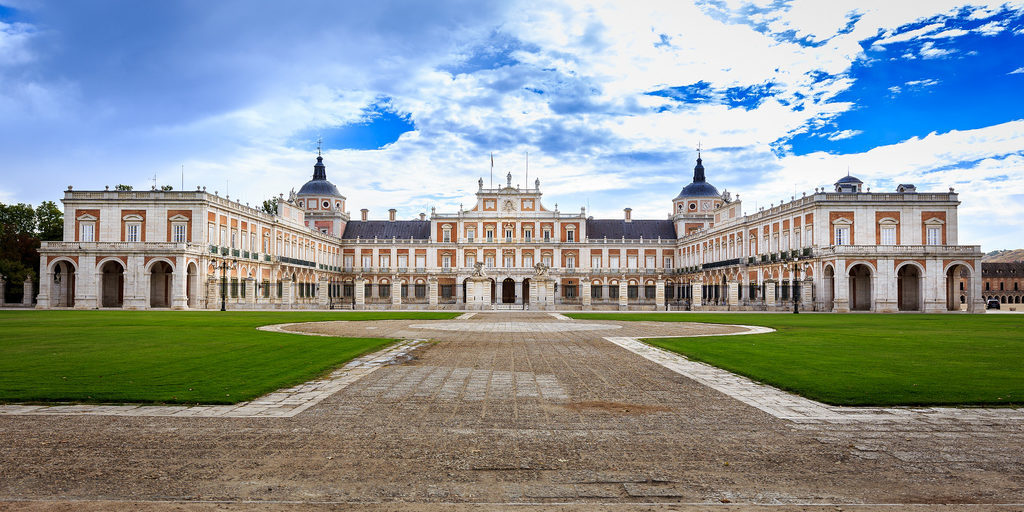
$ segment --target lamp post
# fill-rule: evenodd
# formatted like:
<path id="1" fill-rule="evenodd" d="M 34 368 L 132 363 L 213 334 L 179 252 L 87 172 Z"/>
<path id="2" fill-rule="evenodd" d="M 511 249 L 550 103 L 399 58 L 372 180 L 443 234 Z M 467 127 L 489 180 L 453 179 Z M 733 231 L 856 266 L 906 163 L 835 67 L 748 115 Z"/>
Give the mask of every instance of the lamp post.
<path id="1" fill-rule="evenodd" d="M 793 313 L 798 315 L 799 311 L 798 308 L 799 300 L 798 302 L 799 292 L 799 262 L 795 261 L 793 265 L 793 284 L 792 288 L 793 296 Z"/>
<path id="2" fill-rule="evenodd" d="M 227 271 L 234 268 L 234 264 L 229 264 L 227 259 L 223 259 L 219 267 L 222 273 L 222 296 L 221 311 L 226 311 L 227 282 Z"/>

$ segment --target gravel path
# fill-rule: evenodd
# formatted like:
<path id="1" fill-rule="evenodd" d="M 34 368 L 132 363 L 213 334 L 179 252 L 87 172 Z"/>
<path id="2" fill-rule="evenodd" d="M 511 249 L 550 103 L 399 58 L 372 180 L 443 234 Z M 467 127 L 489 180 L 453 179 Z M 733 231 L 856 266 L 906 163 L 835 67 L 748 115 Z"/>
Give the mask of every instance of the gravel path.
<path id="1" fill-rule="evenodd" d="M 959 421 L 802 424 L 776 418 L 610 342 L 604 338 L 736 333 L 743 327 L 681 323 L 580 321 L 588 330 L 543 327 L 548 324 L 574 325 L 542 313 L 479 313 L 464 321 L 473 329 L 432 329 L 421 321 L 330 322 L 287 327 L 328 334 L 428 339 L 406 363 L 383 366 L 293 417 L 272 418 L 72 416 L 0 416 L 0 508 L 129 510 L 230 509 L 297 510 L 300 505 L 328 506 L 378 502 L 386 510 L 443 510 L 451 504 L 551 504 L 576 503 L 575 510 L 587 510 L 586 503 L 607 502 L 616 511 L 629 504 L 681 504 L 738 507 L 761 505 L 827 506 L 861 504 L 1024 503 L 1024 424 L 1003 422 Z M 541 327 L 494 333 L 492 325 L 526 323 Z"/>

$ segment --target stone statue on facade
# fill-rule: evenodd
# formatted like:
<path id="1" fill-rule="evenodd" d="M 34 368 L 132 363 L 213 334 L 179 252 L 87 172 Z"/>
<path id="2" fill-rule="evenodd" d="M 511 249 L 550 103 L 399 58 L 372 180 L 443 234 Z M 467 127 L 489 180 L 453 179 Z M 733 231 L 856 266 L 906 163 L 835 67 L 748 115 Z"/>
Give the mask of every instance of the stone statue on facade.
<path id="1" fill-rule="evenodd" d="M 485 275 L 484 270 L 484 262 L 476 262 L 474 265 L 473 277 L 482 277 Z"/>
<path id="2" fill-rule="evenodd" d="M 534 266 L 536 276 L 548 276 L 549 266 L 543 263 L 536 263 Z"/>

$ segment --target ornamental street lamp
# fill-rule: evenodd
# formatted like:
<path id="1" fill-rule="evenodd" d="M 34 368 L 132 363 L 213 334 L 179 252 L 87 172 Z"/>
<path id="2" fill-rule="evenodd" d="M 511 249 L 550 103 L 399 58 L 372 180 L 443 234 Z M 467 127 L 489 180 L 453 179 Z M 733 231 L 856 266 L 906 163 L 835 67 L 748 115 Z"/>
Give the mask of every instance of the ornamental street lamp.
<path id="1" fill-rule="evenodd" d="M 234 263 L 229 264 L 228 260 L 224 259 L 219 267 L 222 273 L 222 296 L 221 311 L 226 311 L 227 282 L 227 271 L 235 268 Z"/>
<path id="2" fill-rule="evenodd" d="M 799 311 L 798 309 L 799 285 L 799 262 L 794 262 L 793 267 L 793 313 L 798 315 Z"/>

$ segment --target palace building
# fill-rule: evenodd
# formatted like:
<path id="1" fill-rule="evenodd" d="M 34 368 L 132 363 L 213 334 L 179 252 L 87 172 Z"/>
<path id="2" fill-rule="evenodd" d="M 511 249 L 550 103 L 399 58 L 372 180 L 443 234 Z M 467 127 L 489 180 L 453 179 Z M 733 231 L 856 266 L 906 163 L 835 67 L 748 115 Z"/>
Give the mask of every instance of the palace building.
<path id="1" fill-rule="evenodd" d="M 377 309 L 481 309 L 502 308 L 610 310 L 785 310 L 898 312 L 984 311 L 979 246 L 958 245 L 956 192 L 918 192 L 913 185 L 901 185 L 893 192 L 871 192 L 854 176 L 841 177 L 831 191 L 820 190 L 744 215 L 740 198 L 709 184 L 699 155 L 691 182 L 664 204 L 672 211 L 664 220 L 633 219 L 629 207 L 618 219 L 594 219 L 583 209 L 567 213 L 544 205 L 539 179 L 529 188 L 513 187 L 510 174 L 502 187 L 485 188 L 481 178 L 472 208 L 399 221 L 393 208 L 386 220 L 371 220 L 366 209 L 354 220 L 345 209 L 346 198 L 328 179 L 322 157 L 318 156 L 312 179 L 286 198 L 281 194 L 275 216 L 207 191 L 160 191 L 66 190 L 64 241 L 43 242 L 38 308 L 211 309 L 215 308 L 294 309 L 334 308 Z"/>

